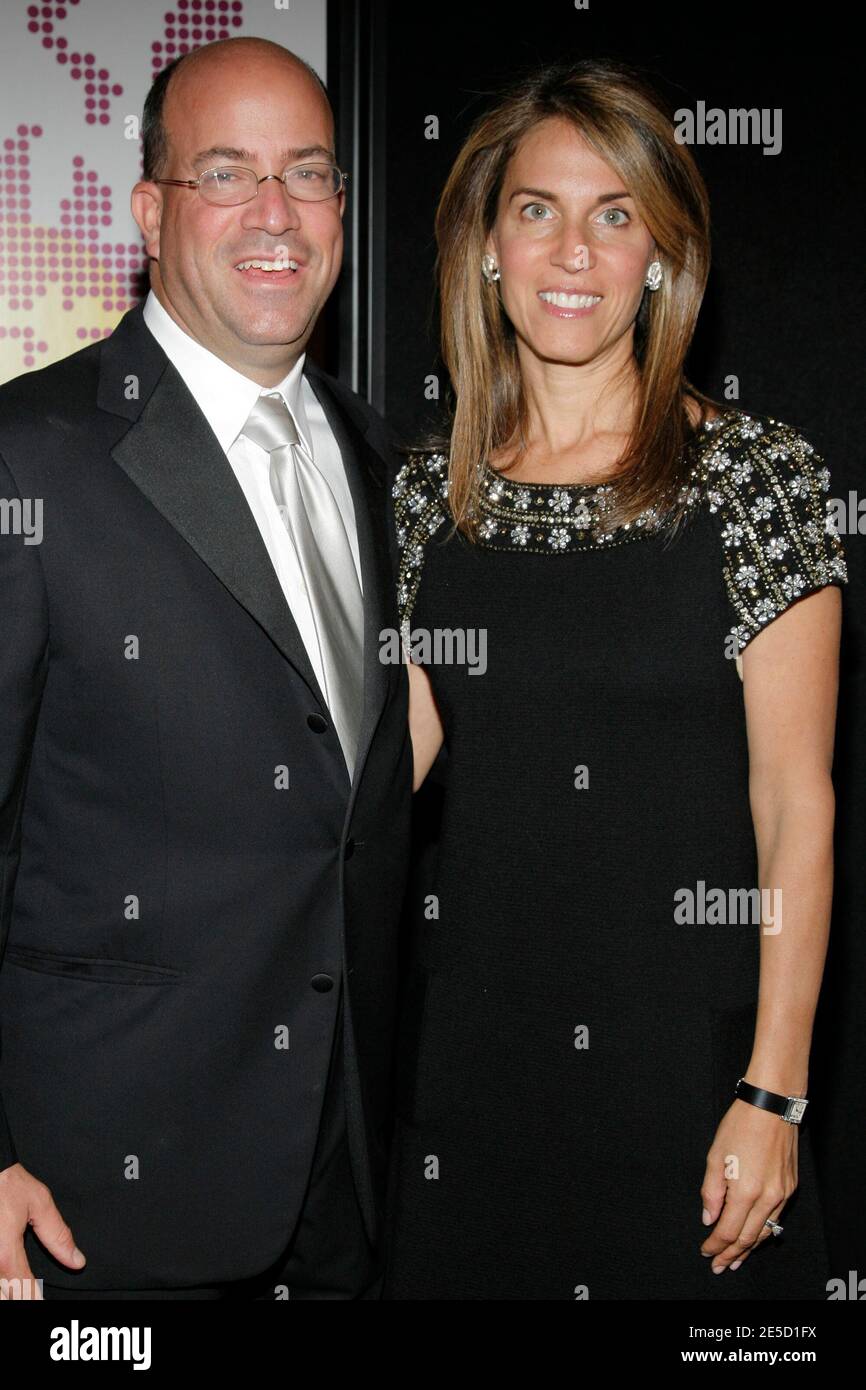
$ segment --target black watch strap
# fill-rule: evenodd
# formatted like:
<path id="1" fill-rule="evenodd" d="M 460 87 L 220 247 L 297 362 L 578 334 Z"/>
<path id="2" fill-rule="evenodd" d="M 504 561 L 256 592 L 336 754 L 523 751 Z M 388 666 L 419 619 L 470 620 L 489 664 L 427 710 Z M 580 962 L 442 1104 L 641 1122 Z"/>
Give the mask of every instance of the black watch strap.
<path id="1" fill-rule="evenodd" d="M 735 1092 L 735 1097 L 776 1114 L 790 1123 L 801 1123 L 809 1102 L 804 1098 L 786 1096 L 753 1086 L 740 1077 Z"/>

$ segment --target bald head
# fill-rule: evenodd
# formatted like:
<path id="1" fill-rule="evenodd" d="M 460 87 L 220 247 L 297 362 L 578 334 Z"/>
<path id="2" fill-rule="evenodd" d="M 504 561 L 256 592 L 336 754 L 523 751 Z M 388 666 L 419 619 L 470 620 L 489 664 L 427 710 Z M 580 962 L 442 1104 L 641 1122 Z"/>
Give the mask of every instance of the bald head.
<path id="1" fill-rule="evenodd" d="M 207 83 L 214 74 L 233 70 L 240 74 L 287 78 L 311 84 L 327 111 L 333 129 L 333 117 L 326 88 L 312 66 L 295 53 L 267 39 L 243 36 L 213 41 L 175 59 L 156 75 L 144 103 L 142 127 L 143 178 L 151 179 L 165 175 L 170 155 L 171 125 L 176 120 L 183 121 L 185 103 L 194 99 L 196 88 Z"/>

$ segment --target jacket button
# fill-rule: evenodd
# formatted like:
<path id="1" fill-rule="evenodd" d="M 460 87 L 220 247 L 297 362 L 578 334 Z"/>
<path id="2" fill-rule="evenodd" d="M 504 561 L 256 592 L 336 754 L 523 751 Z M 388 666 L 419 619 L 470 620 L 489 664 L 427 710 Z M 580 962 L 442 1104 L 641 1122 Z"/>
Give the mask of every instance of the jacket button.
<path id="1" fill-rule="evenodd" d="M 355 849 L 355 838 L 349 837 L 346 842 L 344 848 L 344 859 L 348 859 L 352 857 Z"/>
<path id="2" fill-rule="evenodd" d="M 321 993 L 329 992 L 333 987 L 334 983 L 333 978 L 326 974 L 317 974 L 311 981 L 312 988 Z"/>
<path id="3" fill-rule="evenodd" d="M 322 715 L 315 713 L 311 713 L 307 718 L 308 727 L 315 732 L 320 733 L 325 732 L 328 728 L 327 722 Z"/>

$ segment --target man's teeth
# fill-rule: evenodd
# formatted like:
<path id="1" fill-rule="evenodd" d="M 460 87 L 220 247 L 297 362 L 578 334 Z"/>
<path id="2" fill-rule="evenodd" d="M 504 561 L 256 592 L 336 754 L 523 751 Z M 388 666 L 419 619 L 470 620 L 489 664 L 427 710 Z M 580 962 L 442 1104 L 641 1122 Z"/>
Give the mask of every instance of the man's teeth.
<path id="1" fill-rule="evenodd" d="M 571 294 L 551 292 L 540 292 L 539 296 L 543 301 L 564 309 L 582 309 L 591 307 L 600 301 L 601 296 Z"/>
<path id="2" fill-rule="evenodd" d="M 243 270 L 254 268 L 261 269 L 267 271 L 278 271 L 286 269 L 297 270 L 300 264 L 293 260 L 285 261 L 267 261 L 254 259 L 237 264 L 236 269 Z"/>

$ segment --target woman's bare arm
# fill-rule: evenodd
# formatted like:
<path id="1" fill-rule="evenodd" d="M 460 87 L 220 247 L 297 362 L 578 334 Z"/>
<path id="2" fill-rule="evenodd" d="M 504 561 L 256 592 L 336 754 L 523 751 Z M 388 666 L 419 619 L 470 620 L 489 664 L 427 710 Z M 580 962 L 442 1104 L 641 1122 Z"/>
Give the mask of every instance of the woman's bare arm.
<path id="1" fill-rule="evenodd" d="M 770 890 L 770 904 L 761 928 L 759 1000 L 752 1054 L 743 1076 L 748 1083 L 785 1095 L 806 1095 L 812 1031 L 827 949 L 832 897 L 835 798 L 831 778 L 837 696 L 842 597 L 832 585 L 807 596 L 782 613 L 748 644 L 743 654 L 743 680 L 749 750 L 749 793 L 758 854 L 759 888 Z M 716 1273 L 737 1268 L 767 1237 L 797 1185 L 798 1127 L 780 1123 L 778 1115 L 735 1098 L 722 1119 L 710 1148 L 701 1192 L 705 1223 L 715 1227 L 701 1247 Z"/>
<path id="2" fill-rule="evenodd" d="M 428 675 L 422 667 L 410 661 L 408 665 L 409 685 L 409 721 L 414 763 L 413 782 L 413 791 L 417 791 L 426 777 L 439 752 L 444 740 L 444 731 Z"/>
<path id="3" fill-rule="evenodd" d="M 835 798 L 831 775 L 838 690 L 841 596 L 837 587 L 828 586 L 792 605 L 751 642 L 743 652 L 743 682 L 749 749 L 749 790 L 759 864 L 759 887 L 781 890 L 781 929 L 762 930 L 759 1004 L 753 1051 L 745 1077 L 753 1084 L 785 1094 L 806 1094 L 813 1022 L 826 957 L 832 900 Z"/>

